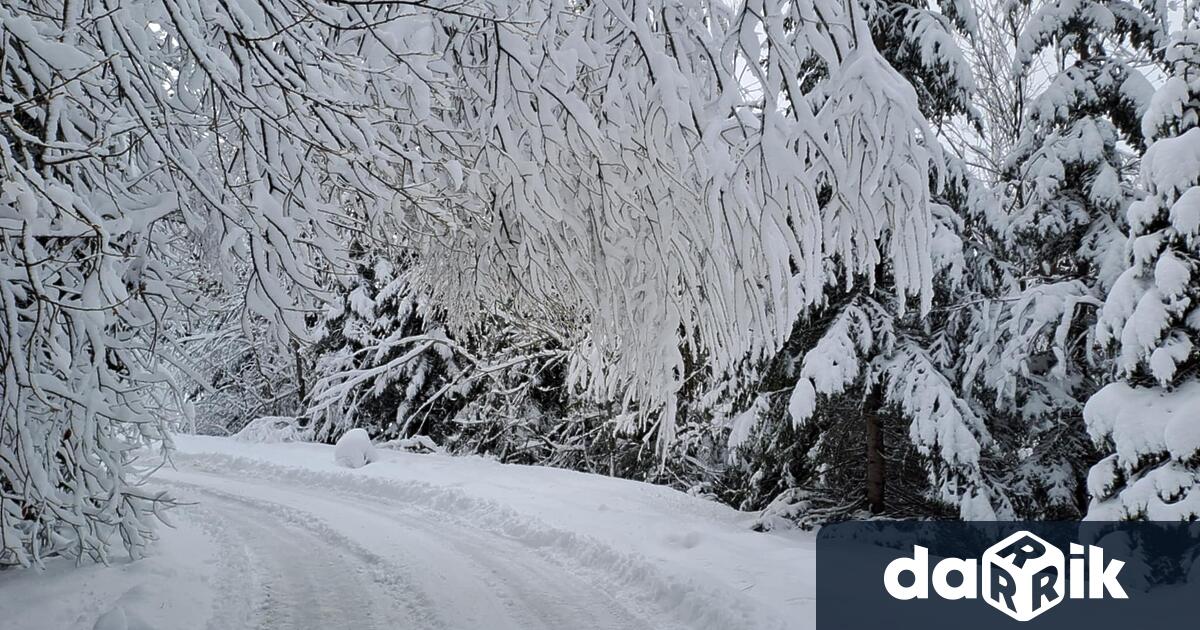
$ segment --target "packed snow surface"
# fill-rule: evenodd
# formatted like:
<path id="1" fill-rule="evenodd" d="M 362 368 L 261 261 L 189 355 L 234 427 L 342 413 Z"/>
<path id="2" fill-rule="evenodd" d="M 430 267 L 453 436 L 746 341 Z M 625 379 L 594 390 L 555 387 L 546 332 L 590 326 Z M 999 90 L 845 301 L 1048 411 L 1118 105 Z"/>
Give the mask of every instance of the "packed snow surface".
<path id="1" fill-rule="evenodd" d="M 187 504 L 173 511 L 174 529 L 165 529 L 146 560 L 79 567 L 51 561 L 45 570 L 0 571 L 0 617 L 4 630 L 57 628 L 160 630 L 256 628 L 273 629 L 611 629 L 616 630 L 702 628 L 715 630 L 812 628 L 814 624 L 814 549 L 811 534 L 751 532 L 749 515 L 666 488 L 549 468 L 503 465 L 484 459 L 379 450 L 372 466 L 350 470 L 335 463 L 334 447 L 300 443 L 254 444 L 219 438 L 178 436 L 175 470 L 161 470 L 155 479 Z"/>

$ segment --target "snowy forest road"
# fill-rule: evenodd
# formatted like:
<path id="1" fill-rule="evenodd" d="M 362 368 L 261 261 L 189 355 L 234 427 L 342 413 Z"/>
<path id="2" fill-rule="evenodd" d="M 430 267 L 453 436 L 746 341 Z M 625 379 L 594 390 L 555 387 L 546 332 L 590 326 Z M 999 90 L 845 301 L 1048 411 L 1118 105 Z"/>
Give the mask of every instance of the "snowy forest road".
<path id="1" fill-rule="evenodd" d="M 434 512 L 372 497 L 348 496 L 285 485 L 232 479 L 217 474 L 169 471 L 160 476 L 182 501 L 197 502 L 195 514 L 223 546 L 220 575 L 228 576 L 224 609 L 218 608 L 214 626 L 274 629 L 460 628 L 527 629 L 588 628 L 622 630 L 676 627 L 666 619 L 640 616 L 614 601 L 603 589 L 504 538 L 447 521 Z"/>
<path id="2" fill-rule="evenodd" d="M 222 438 L 177 436 L 173 467 L 156 471 L 151 486 L 167 490 L 179 502 L 146 559 L 74 566 L 51 558 L 46 568 L 0 572 L 0 617 L 4 630 L 339 630 L 560 630 L 593 629 L 802 630 L 814 626 L 814 537 L 805 532 L 761 533 L 749 531 L 754 516 L 664 487 L 550 468 L 504 465 L 482 458 L 380 451 L 376 462 L 354 470 L 335 465 L 333 447 L 314 444 L 253 444 Z"/>

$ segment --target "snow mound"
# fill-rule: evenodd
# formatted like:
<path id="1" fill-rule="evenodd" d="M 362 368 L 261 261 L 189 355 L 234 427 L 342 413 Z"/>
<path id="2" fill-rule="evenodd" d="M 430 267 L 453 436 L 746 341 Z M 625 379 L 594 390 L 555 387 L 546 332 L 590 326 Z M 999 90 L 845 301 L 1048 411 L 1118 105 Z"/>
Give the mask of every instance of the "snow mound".
<path id="1" fill-rule="evenodd" d="M 289 416 L 266 416 L 255 419 L 249 423 L 233 436 L 235 440 L 244 442 L 257 443 L 304 442 L 313 440 L 311 429 L 301 427 L 297 418 Z"/>
<path id="2" fill-rule="evenodd" d="M 336 443 L 334 455 L 336 464 L 350 468 L 360 468 L 378 459 L 375 449 L 368 434 L 364 429 L 356 428 L 345 433 Z"/>

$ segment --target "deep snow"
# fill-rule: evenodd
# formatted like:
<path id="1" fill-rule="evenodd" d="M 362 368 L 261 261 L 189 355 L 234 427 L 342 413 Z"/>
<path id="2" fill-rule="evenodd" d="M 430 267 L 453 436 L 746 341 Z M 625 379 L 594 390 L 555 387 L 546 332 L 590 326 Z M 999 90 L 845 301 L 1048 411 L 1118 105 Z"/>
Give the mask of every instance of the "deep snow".
<path id="1" fill-rule="evenodd" d="M 537 628 L 708 628 L 719 630 L 813 627 L 814 623 L 814 547 L 812 535 L 794 532 L 762 534 L 749 531 L 750 515 L 662 487 L 556 469 L 503 465 L 481 458 L 378 451 L 376 462 L 356 470 L 335 465 L 333 447 L 310 444 L 249 444 L 221 438 L 177 436 L 176 470 L 161 470 L 155 479 L 189 504 L 173 511 L 175 529 L 166 529 L 147 560 L 77 568 L 53 561 L 46 569 L 0 572 L 0 614 L 5 630 L 56 628 L 146 629 L 235 628 L 485 628 L 489 630 Z"/>

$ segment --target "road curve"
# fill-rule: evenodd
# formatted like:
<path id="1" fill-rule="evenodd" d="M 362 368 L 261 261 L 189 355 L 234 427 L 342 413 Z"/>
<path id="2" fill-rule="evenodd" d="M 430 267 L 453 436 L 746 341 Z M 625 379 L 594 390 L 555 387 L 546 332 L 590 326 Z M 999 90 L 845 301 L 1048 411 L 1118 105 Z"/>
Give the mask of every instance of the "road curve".
<path id="1" fill-rule="evenodd" d="M 621 601 L 585 566 L 568 567 L 506 537 L 447 517 L 443 513 L 379 497 L 341 493 L 276 479 L 247 479 L 185 469 L 160 471 L 155 477 L 187 505 L 176 516 L 198 525 L 220 548 L 211 628 L 258 628 L 275 630 L 404 628 L 517 630 L 585 628 L 630 630 L 681 627 L 635 601 Z"/>

